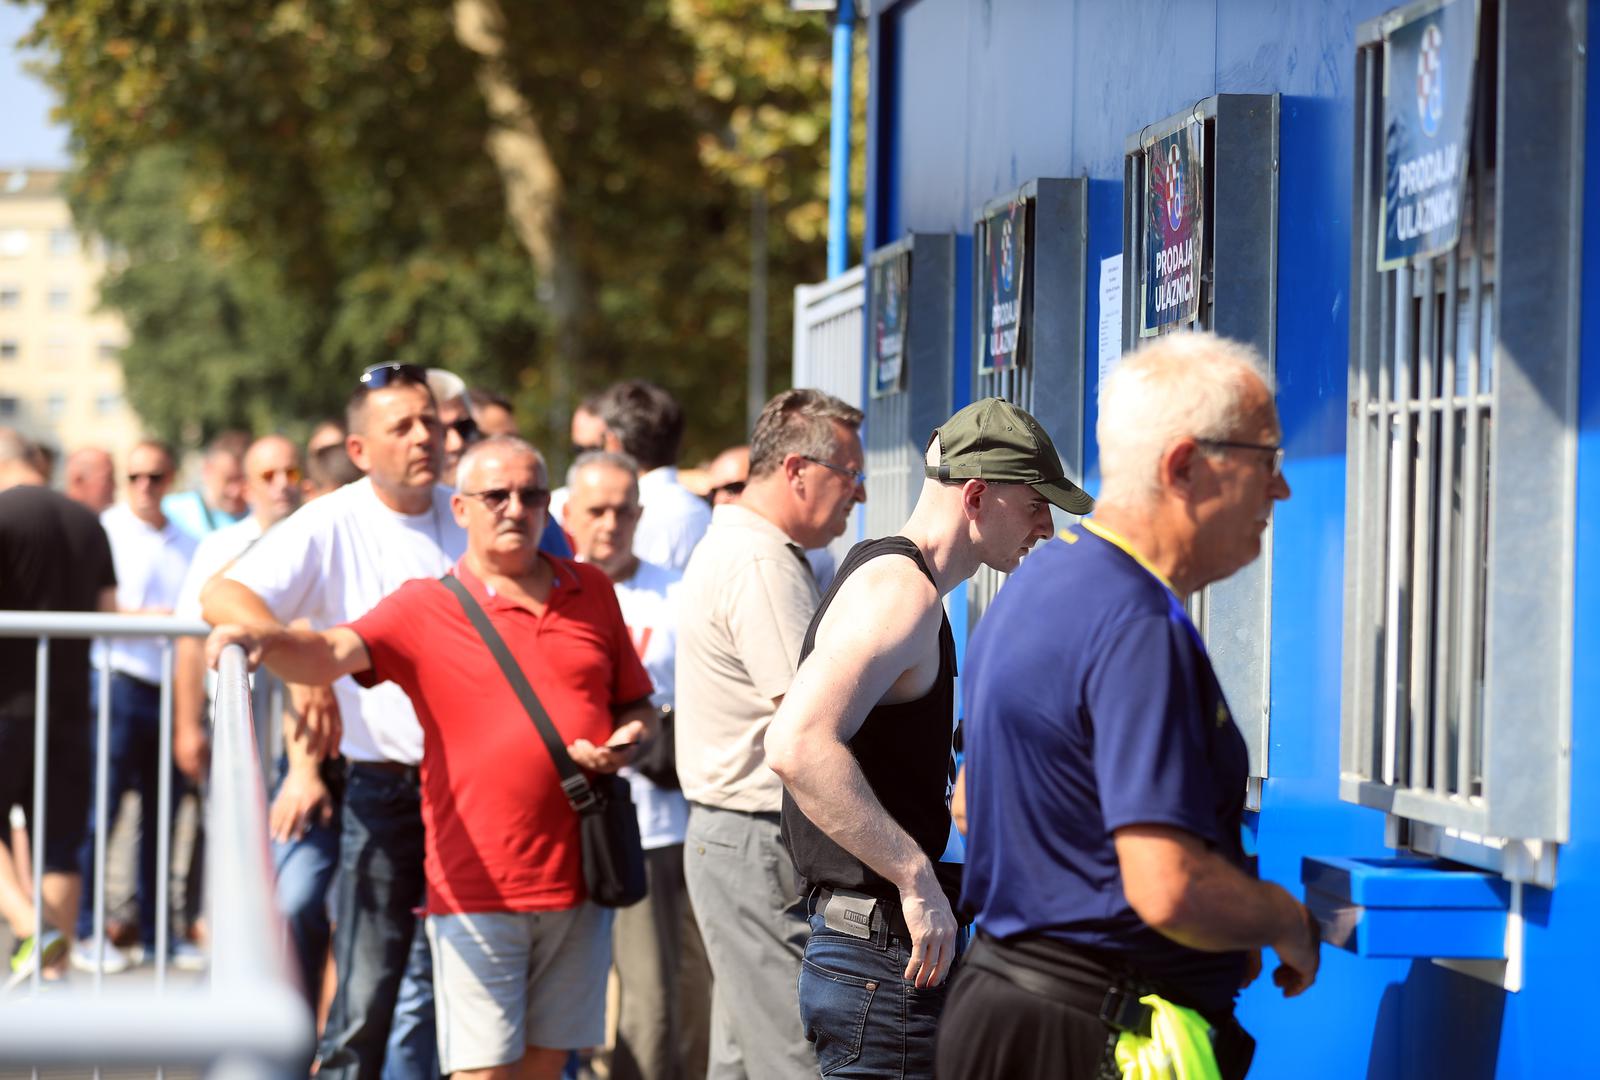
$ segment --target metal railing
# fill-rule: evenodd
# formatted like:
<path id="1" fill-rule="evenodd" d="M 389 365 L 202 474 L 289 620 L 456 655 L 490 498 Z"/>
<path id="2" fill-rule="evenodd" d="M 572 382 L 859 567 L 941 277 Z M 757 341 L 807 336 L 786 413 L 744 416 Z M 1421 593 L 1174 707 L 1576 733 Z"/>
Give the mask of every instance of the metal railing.
<path id="1" fill-rule="evenodd" d="M 166 979 L 172 782 L 172 695 L 174 639 L 207 633 L 206 624 L 171 617 L 0 611 L 0 636 L 38 638 L 33 807 L 30 819 L 36 942 L 44 929 L 43 889 L 46 788 L 48 781 L 49 661 L 52 638 L 161 637 L 162 644 L 157 829 L 156 991 L 107 985 L 101 964 L 86 988 L 69 983 L 47 991 L 38 970 L 32 976 L 32 996 L 0 998 L 0 1066 L 47 1067 L 186 1067 L 207 1070 L 211 1076 L 289 1076 L 302 1069 L 311 1049 L 312 1019 L 295 981 L 282 918 L 275 906 L 266 812 L 266 789 L 244 652 L 237 645 L 223 651 L 216 689 L 209 794 L 204 813 L 209 840 L 205 869 L 205 903 L 211 943 L 209 975 L 198 987 L 169 986 Z M 94 676 L 99 682 L 95 761 L 94 940 L 105 938 L 106 851 L 112 808 L 107 805 L 110 740 L 110 669 L 104 655 Z"/>

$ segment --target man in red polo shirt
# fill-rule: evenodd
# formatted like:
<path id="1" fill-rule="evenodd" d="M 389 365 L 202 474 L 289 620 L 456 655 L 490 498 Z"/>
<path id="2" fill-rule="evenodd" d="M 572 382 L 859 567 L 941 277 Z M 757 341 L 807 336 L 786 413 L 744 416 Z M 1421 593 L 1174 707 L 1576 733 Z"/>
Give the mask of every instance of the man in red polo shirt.
<path id="1" fill-rule="evenodd" d="M 286 680 L 324 684 L 345 673 L 368 685 L 392 679 L 410 695 L 425 733 L 421 769 L 428 891 L 428 930 L 433 946 L 441 1067 L 464 1077 L 557 1077 L 569 1050 L 603 1043 L 605 981 L 610 963 L 611 912 L 588 901 L 583 885 L 577 820 L 535 728 L 455 597 L 438 580 L 419 579 L 401 586 L 361 619 L 321 632 L 225 625 L 207 643 L 212 663 L 224 645 L 236 642 Z M 451 510 L 467 533 L 467 552 L 454 571 L 490 615 L 581 768 L 610 773 L 630 762 L 632 745 L 654 735 L 651 685 L 628 636 L 610 581 L 601 570 L 538 552 L 549 499 L 544 463 L 532 446 L 514 437 L 497 437 L 475 444 L 462 455 Z"/>

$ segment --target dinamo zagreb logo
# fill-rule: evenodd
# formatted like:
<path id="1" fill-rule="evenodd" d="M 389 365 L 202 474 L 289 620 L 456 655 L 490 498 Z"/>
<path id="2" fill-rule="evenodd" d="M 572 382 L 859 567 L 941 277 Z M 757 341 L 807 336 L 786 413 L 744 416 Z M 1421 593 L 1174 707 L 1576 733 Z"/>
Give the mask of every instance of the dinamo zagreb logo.
<path id="1" fill-rule="evenodd" d="M 999 258 L 999 279 L 1002 290 L 1008 294 L 1012 289 L 1014 282 L 1014 258 L 1015 252 L 1012 220 L 1009 216 L 1002 222 Z"/>
<path id="2" fill-rule="evenodd" d="M 1438 132 L 1444 111 L 1443 92 L 1443 37 L 1439 26 L 1435 23 L 1426 27 L 1421 36 L 1417 65 L 1417 107 L 1422 128 L 1426 135 L 1433 138 Z"/>
<path id="3" fill-rule="evenodd" d="M 1184 202 L 1184 173 L 1183 156 L 1178 144 L 1174 142 L 1168 149 L 1168 157 L 1166 206 L 1169 228 L 1177 231 L 1182 226 L 1185 209 Z"/>

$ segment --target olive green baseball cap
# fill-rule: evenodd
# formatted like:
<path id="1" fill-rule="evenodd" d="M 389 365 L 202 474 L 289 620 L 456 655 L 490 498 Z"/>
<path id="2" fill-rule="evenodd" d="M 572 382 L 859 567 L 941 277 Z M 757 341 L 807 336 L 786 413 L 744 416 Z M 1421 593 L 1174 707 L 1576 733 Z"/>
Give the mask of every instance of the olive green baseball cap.
<path id="1" fill-rule="evenodd" d="M 925 476 L 944 482 L 978 478 L 997 483 L 1027 483 L 1056 506 L 1069 513 L 1082 516 L 1094 510 L 1094 499 L 1065 477 L 1058 453 L 1046 431 L 1031 414 L 1004 399 L 991 397 L 969 404 L 933 432 L 928 444 L 939 444 L 939 464 L 925 464 Z"/>

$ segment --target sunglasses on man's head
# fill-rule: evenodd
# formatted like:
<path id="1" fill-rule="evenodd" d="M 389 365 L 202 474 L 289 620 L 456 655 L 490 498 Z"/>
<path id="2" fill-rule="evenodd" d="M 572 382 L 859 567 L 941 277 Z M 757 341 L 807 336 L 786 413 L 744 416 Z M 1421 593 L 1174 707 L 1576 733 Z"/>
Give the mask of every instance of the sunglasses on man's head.
<path id="1" fill-rule="evenodd" d="M 412 364 L 391 362 L 371 366 L 364 370 L 360 378 L 361 385 L 370 390 L 379 390 L 398 383 L 427 386 L 427 374 L 425 368 Z"/>

